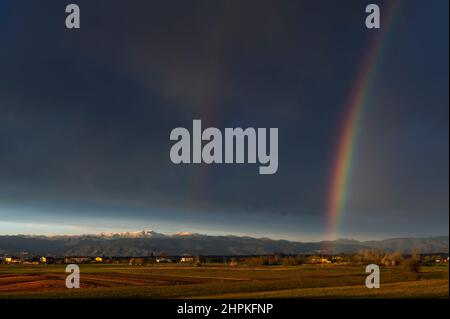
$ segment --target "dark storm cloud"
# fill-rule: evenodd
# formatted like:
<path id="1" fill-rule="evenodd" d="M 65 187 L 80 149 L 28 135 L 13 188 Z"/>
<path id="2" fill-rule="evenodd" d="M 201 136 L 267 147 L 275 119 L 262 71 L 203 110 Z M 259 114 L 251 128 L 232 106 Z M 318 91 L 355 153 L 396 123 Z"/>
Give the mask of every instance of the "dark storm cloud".
<path id="1" fill-rule="evenodd" d="M 69 31 L 64 28 L 64 3 L 22 1 L 1 4 L 0 39 L 0 200 L 9 203 L 21 203 L 38 199 L 44 202 L 65 202 L 75 207 L 105 203 L 129 206 L 132 218 L 146 218 L 149 210 L 167 207 L 166 219 L 177 218 L 176 211 L 206 212 L 213 223 L 215 212 L 225 212 L 230 215 L 268 213 L 274 215 L 323 216 L 336 136 L 354 75 L 372 36 L 363 26 L 364 6 L 358 1 L 338 2 L 324 1 L 158 1 L 77 1 L 81 9 L 81 30 Z M 397 30 L 395 40 L 403 39 L 393 52 L 386 51 L 387 58 L 392 55 L 407 56 L 410 62 L 404 69 L 415 68 L 414 72 L 383 79 L 379 85 L 390 94 L 389 86 L 395 84 L 401 98 L 410 91 L 411 79 L 427 78 L 429 65 L 436 66 L 434 86 L 415 82 L 423 93 L 420 100 L 402 99 L 388 107 L 400 118 L 382 130 L 384 109 L 375 107 L 367 151 L 374 163 L 386 162 L 390 175 L 384 178 L 361 161 L 357 175 L 364 177 L 358 185 L 358 201 L 350 203 L 361 212 L 376 210 L 380 212 L 398 210 L 409 216 L 418 216 L 431 209 L 434 213 L 431 217 L 437 224 L 448 207 L 448 198 L 440 190 L 448 188 L 448 122 L 442 119 L 448 112 L 448 94 L 443 88 L 448 82 L 448 65 L 443 55 L 435 57 L 413 38 L 405 39 Z M 255 165 L 207 166 L 175 166 L 169 160 L 169 133 L 176 126 L 191 127 L 193 118 L 201 118 L 204 126 L 229 127 L 279 127 L 279 172 L 272 176 L 259 176 Z M 419 30 L 433 50 L 449 54 L 438 22 L 449 18 L 433 19 L 433 15 L 441 9 L 431 6 L 426 25 L 411 27 L 403 14 L 397 26 L 412 34 Z M 395 152 L 397 144 L 383 143 L 375 136 L 389 132 L 397 138 L 409 131 L 420 140 L 432 163 L 415 158 L 417 145 L 399 142 L 410 159 L 406 164 L 402 155 Z M 423 190 L 411 196 L 398 195 L 398 190 L 408 188 L 411 181 L 404 176 L 410 176 Z M 112 209 L 96 209 L 98 215 L 113 216 L 121 214 Z M 410 15 L 419 16 L 423 10 L 419 2 L 414 2 Z M 433 129 L 427 124 L 421 129 L 423 114 L 428 116 Z M 394 74 L 398 63 L 388 65 Z"/>

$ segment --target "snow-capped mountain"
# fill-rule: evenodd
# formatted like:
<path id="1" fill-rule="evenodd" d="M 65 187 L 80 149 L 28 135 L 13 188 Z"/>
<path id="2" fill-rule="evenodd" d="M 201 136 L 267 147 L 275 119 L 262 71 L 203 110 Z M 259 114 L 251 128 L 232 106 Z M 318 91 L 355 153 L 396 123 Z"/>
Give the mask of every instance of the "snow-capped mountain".
<path id="1" fill-rule="evenodd" d="M 115 239 L 120 238 L 162 238 L 167 236 L 161 233 L 158 233 L 152 230 L 141 230 L 143 231 L 139 231 L 129 232 L 131 231 L 123 232 L 103 232 L 95 236 L 105 238 Z"/>
<path id="2" fill-rule="evenodd" d="M 94 256 L 98 255 L 113 256 L 148 256 L 158 254 L 163 252 L 172 255 L 181 255 L 185 253 L 201 255 L 262 255 L 276 253 L 294 254 L 329 253 L 333 252 L 342 253 L 354 253 L 366 249 L 378 249 L 390 252 L 396 251 L 407 253 L 414 251 L 424 253 L 448 253 L 448 236 L 424 238 L 399 238 L 371 241 L 361 241 L 345 239 L 341 239 L 334 241 L 308 242 L 295 242 L 283 240 L 274 240 L 267 238 L 240 237 L 231 235 L 223 236 L 215 236 L 186 232 L 179 232 L 172 234 L 166 234 L 158 233 L 152 230 L 141 230 L 143 231 L 104 232 L 99 234 L 46 236 L 38 235 L 13 235 L 0 236 L 0 254 L 19 254 L 25 253 L 33 255 L 74 256 Z"/>

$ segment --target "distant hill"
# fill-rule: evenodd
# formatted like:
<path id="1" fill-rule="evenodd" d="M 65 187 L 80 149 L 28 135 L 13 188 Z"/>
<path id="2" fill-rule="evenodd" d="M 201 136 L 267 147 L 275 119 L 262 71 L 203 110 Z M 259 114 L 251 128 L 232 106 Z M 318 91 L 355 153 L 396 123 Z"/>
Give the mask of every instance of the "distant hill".
<path id="1" fill-rule="evenodd" d="M 153 254 L 159 254 L 163 252 L 170 255 L 181 255 L 185 254 L 200 255 L 258 255 L 278 253 L 292 254 L 337 253 L 355 253 L 365 249 L 379 249 L 387 252 L 398 251 L 405 253 L 416 251 L 422 253 L 449 253 L 449 236 L 422 238 L 396 238 L 377 241 L 361 241 L 345 239 L 339 239 L 335 241 L 307 242 L 295 242 L 284 240 L 274 240 L 266 238 L 258 238 L 231 236 L 214 236 L 186 233 L 179 233 L 172 235 L 161 234 L 153 231 L 140 231 L 138 232 L 110 233 L 103 233 L 96 235 L 62 236 L 32 236 L 26 235 L 0 236 L 0 255 L 23 255 L 84 256 L 149 256 Z"/>
<path id="2" fill-rule="evenodd" d="M 419 238 L 401 238 L 387 239 L 379 241 L 365 241 L 361 244 L 371 247 L 383 250 L 390 251 L 406 251 L 408 252 L 415 251 L 427 253 L 442 252 L 448 252 L 449 242 L 449 236 L 439 236 L 441 237 Z"/>

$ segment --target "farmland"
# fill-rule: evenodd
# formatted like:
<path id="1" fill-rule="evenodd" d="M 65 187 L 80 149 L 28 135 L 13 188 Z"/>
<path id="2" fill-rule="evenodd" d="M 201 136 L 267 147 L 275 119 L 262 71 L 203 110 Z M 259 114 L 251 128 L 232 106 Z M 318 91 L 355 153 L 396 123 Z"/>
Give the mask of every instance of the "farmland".
<path id="1" fill-rule="evenodd" d="M 85 264 L 80 266 L 81 289 L 66 289 L 65 284 L 65 265 L 0 265 L 0 298 L 190 298 L 404 298 L 448 298 L 448 265 L 421 267 L 420 272 L 410 272 L 397 267 L 381 267 L 381 286 L 378 290 L 365 288 L 365 266 L 335 265 L 261 266 L 253 267 L 245 266 L 231 267 L 227 265 L 207 264 L 197 267 L 192 265 L 170 264 L 140 266 L 101 264 Z"/>

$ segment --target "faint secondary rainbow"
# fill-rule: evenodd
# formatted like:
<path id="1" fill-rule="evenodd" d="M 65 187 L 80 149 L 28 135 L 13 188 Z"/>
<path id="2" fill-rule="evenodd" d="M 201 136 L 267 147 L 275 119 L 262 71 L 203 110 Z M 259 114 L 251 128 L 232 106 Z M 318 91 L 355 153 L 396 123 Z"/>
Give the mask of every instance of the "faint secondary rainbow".
<path id="1" fill-rule="evenodd" d="M 340 132 L 332 168 L 331 181 L 327 205 L 327 217 L 328 235 L 331 239 L 337 237 L 340 225 L 340 221 L 345 211 L 349 188 L 349 183 L 360 133 L 361 125 L 372 85 L 382 53 L 387 41 L 388 36 L 388 32 L 398 6 L 398 1 L 390 1 L 390 6 L 386 8 L 381 7 L 381 16 L 387 11 L 386 18 L 381 20 L 381 28 L 367 31 L 376 33 L 375 37 L 369 47 L 359 68 L 355 78 L 346 108 L 343 124 Z"/>

